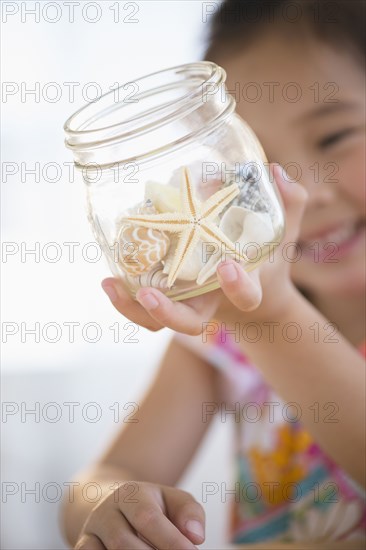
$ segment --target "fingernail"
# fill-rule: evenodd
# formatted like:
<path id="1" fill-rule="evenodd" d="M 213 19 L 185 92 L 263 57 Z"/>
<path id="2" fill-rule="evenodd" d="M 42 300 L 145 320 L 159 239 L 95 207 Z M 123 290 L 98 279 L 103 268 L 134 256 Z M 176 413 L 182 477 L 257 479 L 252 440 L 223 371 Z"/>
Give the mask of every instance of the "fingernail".
<path id="1" fill-rule="evenodd" d="M 199 521 L 195 520 L 189 520 L 186 524 L 186 529 L 191 533 L 203 539 L 204 539 L 204 529 L 202 525 Z"/>
<path id="2" fill-rule="evenodd" d="M 223 263 L 218 267 L 218 271 L 220 276 L 224 282 L 233 282 L 237 280 L 237 273 L 236 269 L 233 264 L 227 263 Z"/>
<path id="3" fill-rule="evenodd" d="M 116 291 L 112 285 L 104 285 L 102 282 L 102 287 L 104 291 L 112 302 L 116 301 L 118 296 L 117 295 Z"/>
<path id="4" fill-rule="evenodd" d="M 136 297 L 139 302 L 145 309 L 150 310 L 156 309 L 159 305 L 159 303 L 155 296 L 151 293 L 147 293 Z"/>

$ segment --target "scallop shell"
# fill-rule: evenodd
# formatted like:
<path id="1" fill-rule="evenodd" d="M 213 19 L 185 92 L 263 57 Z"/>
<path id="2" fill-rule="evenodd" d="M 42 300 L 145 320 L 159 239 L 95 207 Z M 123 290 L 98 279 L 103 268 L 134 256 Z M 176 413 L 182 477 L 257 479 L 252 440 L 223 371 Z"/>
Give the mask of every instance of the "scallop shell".
<path id="1" fill-rule="evenodd" d="M 270 216 L 268 214 L 258 213 L 252 211 L 241 207 L 231 206 L 222 217 L 219 227 L 232 242 L 240 244 L 240 251 L 244 250 L 247 253 L 250 260 L 250 250 L 246 251 L 244 246 L 253 243 L 259 246 L 272 241 L 274 237 L 274 231 L 272 225 Z M 201 285 L 210 277 L 215 274 L 217 265 L 224 260 L 226 256 L 230 258 L 231 254 L 225 255 L 225 251 L 217 250 L 211 256 L 199 273 L 197 279 L 197 284 Z M 252 250 L 256 255 L 257 251 Z"/>
<path id="2" fill-rule="evenodd" d="M 126 272 L 132 275 L 138 275 L 147 271 L 156 264 L 161 261 L 167 253 L 170 245 L 170 239 L 166 233 L 150 228 L 139 227 L 131 224 L 124 224 L 120 229 L 118 236 L 118 240 L 123 258 L 120 262 L 122 269 Z"/>
<path id="3" fill-rule="evenodd" d="M 159 263 L 150 270 L 139 275 L 133 276 L 127 273 L 125 277 L 127 282 L 135 289 L 146 286 L 151 286 L 156 288 L 165 289 L 169 288 L 167 282 L 168 278 L 169 277 L 165 274 L 163 272 L 161 263 Z"/>

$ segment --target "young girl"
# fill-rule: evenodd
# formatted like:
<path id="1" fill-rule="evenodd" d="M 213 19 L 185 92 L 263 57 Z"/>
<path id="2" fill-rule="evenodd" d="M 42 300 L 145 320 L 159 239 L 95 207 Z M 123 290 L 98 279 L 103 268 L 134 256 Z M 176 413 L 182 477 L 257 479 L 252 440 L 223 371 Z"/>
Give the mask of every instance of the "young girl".
<path id="1" fill-rule="evenodd" d="M 157 377 L 138 413 L 138 423 L 127 424 L 99 462 L 81 476 L 74 501 L 65 503 L 65 522 L 68 541 L 78 549 L 192 549 L 205 540 L 204 508 L 187 493 L 174 487 L 201 441 L 215 412 L 235 410 L 238 495 L 232 498 L 231 519 L 232 543 L 343 541 L 345 549 L 352 539 L 365 540 L 365 370 L 364 366 L 365 218 L 364 206 L 365 130 L 363 58 L 364 38 L 363 2 L 276 1 L 236 2 L 227 0 L 213 16 L 209 49 L 205 57 L 226 68 L 228 89 L 236 96 L 238 113 L 253 127 L 266 152 L 286 210 L 286 234 L 274 257 L 249 274 L 233 261 L 223 261 L 217 269 L 221 289 L 183 302 L 174 303 L 155 288 L 143 288 L 133 302 L 117 279 L 106 279 L 102 286 L 117 309 L 130 320 L 155 331 L 168 326 L 176 332 L 166 352 Z M 82 486 L 92 480 L 103 487 L 104 497 L 96 506 L 82 499 Z M 297 182 L 288 179 L 279 164 L 292 171 Z"/>

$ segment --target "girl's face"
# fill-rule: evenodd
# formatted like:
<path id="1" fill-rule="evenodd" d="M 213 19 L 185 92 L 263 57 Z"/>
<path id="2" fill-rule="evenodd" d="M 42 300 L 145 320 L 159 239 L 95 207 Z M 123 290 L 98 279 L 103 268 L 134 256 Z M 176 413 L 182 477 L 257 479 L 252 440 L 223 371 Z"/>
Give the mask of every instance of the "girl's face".
<path id="1" fill-rule="evenodd" d="M 314 295 L 354 296 L 363 292 L 365 283 L 365 95 L 363 71 L 346 47 L 336 50 L 311 38 L 286 42 L 276 33 L 258 41 L 234 57 L 223 56 L 222 64 L 227 72 L 228 91 L 237 99 L 237 111 L 250 125 L 258 136 L 270 162 L 278 162 L 285 167 L 289 175 L 306 187 L 309 197 L 300 230 L 299 242 L 299 260 L 290 266 L 294 282 Z"/>

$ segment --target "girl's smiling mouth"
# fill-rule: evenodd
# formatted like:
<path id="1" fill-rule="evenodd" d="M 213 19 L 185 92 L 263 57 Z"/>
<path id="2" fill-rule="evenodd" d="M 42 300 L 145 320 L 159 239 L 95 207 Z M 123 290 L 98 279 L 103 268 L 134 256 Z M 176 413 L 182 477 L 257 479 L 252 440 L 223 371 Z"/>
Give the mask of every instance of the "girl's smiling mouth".
<path id="1" fill-rule="evenodd" d="M 304 239 L 298 241 L 304 255 L 314 259 L 314 250 L 318 247 L 318 256 L 320 260 L 330 256 L 330 250 L 333 248 L 332 258 L 339 259 L 345 256 L 358 244 L 365 233 L 365 218 L 356 220 L 348 221 L 322 229 Z"/>

